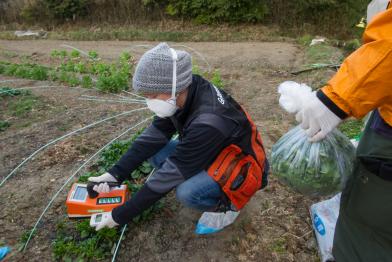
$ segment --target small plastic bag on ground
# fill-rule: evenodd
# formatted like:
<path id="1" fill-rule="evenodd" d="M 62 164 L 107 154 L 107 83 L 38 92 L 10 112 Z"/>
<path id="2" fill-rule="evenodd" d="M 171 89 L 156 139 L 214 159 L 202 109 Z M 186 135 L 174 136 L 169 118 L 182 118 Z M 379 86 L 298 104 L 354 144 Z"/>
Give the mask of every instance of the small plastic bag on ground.
<path id="1" fill-rule="evenodd" d="M 348 177 L 352 173 L 355 155 L 355 150 L 349 139 L 339 131 L 335 129 L 327 135 L 325 139 L 314 143 L 308 141 L 308 137 L 303 129 L 298 125 L 280 138 L 272 148 L 271 156 L 272 168 L 273 174 L 293 188 L 302 193 L 308 195 L 328 195 L 340 191 Z M 311 88 L 304 84 L 299 84 L 290 80 L 281 84 L 278 91 L 281 95 L 279 101 L 280 105 L 289 113 L 298 113 L 314 94 Z"/>
<path id="2" fill-rule="evenodd" d="M 197 223 L 195 233 L 198 234 L 209 234 L 217 232 L 221 230 L 234 222 L 238 216 L 240 212 L 238 210 L 237 212 L 233 211 L 229 211 L 225 212 L 204 212 Z"/>
<path id="3" fill-rule="evenodd" d="M 330 261 L 334 261 L 332 253 L 334 234 L 339 213 L 340 202 L 341 192 L 332 198 L 312 205 L 310 209 L 310 212 L 317 241 L 322 262 Z"/>
<path id="4" fill-rule="evenodd" d="M 5 246 L 4 247 L 0 247 L 0 261 L 7 256 L 7 254 L 11 251 L 9 247 Z"/>
<path id="5" fill-rule="evenodd" d="M 273 173 L 282 181 L 303 194 L 310 195 L 328 195 L 340 191 L 351 174 L 353 169 L 355 154 L 355 150 L 349 139 L 336 129 L 331 132 L 324 140 L 316 143 L 309 142 L 304 130 L 299 125 L 291 130 L 286 134 L 273 146 L 271 156 Z"/>

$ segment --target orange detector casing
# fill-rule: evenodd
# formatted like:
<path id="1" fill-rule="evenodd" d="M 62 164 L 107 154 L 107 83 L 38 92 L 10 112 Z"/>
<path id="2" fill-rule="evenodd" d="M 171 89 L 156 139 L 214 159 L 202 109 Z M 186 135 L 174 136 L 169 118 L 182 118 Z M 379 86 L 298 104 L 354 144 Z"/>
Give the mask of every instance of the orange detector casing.
<path id="1" fill-rule="evenodd" d="M 126 185 L 121 185 L 117 187 L 112 187 L 110 193 L 101 193 L 95 198 L 90 198 L 87 191 L 87 184 L 74 183 L 71 189 L 68 194 L 66 202 L 68 217 L 89 217 L 94 214 L 99 213 L 106 212 L 110 212 L 114 208 L 123 204 L 127 201 L 129 197 L 129 193 L 128 189 Z"/>

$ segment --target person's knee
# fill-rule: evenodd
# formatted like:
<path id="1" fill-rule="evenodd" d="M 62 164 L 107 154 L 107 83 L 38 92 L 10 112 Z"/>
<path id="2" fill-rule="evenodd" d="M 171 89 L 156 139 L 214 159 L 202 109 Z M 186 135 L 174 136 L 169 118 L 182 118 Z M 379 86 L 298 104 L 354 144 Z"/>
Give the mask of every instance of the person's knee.
<path id="1" fill-rule="evenodd" d="M 193 207 L 197 205 L 195 205 L 196 199 L 192 191 L 188 187 L 181 185 L 176 188 L 176 197 L 179 202 L 188 207 Z"/>

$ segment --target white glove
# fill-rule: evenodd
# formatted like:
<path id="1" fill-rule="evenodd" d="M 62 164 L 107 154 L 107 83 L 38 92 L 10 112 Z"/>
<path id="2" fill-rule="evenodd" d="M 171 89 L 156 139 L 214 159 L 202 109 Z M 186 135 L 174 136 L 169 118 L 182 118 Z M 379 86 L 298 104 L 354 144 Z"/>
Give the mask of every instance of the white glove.
<path id="1" fill-rule="evenodd" d="M 119 225 L 113 220 L 111 212 L 106 212 L 98 214 L 103 216 L 102 217 L 100 221 L 101 222 L 97 222 L 93 221 L 94 217 L 93 215 L 91 219 L 90 221 L 90 225 L 91 227 L 95 227 L 96 231 L 97 231 L 105 227 L 112 228 Z"/>
<path id="2" fill-rule="evenodd" d="M 100 183 L 99 185 L 95 185 L 93 188 L 93 190 L 99 193 L 106 193 L 110 192 L 110 188 L 108 184 L 106 183 L 101 183 L 104 182 L 118 182 L 116 178 L 111 175 L 111 174 L 107 172 L 103 174 L 103 175 L 95 177 L 90 177 L 89 176 L 88 181 L 93 182 Z"/>
<path id="3" fill-rule="evenodd" d="M 316 96 L 316 92 L 312 92 L 311 88 L 305 84 L 301 84 L 291 81 L 287 81 L 280 84 L 278 88 L 280 95 L 279 103 L 288 113 L 296 113 L 296 120 L 299 122 L 309 138 L 309 142 L 316 142 L 321 140 L 341 122 L 342 120 L 326 107 Z"/>
<path id="4" fill-rule="evenodd" d="M 301 126 L 305 131 L 308 137 L 310 142 L 316 142 L 321 140 L 325 138 L 329 132 L 331 132 L 342 120 L 336 115 L 320 101 L 317 97 L 314 91 L 310 97 L 309 95 L 307 102 L 303 104 L 302 108 L 296 115 L 296 119 L 301 125 Z"/>

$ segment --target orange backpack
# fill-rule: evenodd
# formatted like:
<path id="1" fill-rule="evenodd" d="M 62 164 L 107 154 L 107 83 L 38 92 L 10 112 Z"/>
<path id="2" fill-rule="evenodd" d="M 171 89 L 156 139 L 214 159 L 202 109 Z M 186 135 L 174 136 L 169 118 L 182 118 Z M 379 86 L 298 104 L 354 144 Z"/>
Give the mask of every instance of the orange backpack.
<path id="1" fill-rule="evenodd" d="M 246 115 L 251 126 L 252 131 L 251 140 L 251 145 L 256 157 L 256 159 L 251 155 L 246 155 L 243 153 L 241 148 L 236 145 L 232 144 L 223 149 L 207 171 L 210 176 L 220 185 L 227 197 L 236 208 L 238 210 L 242 209 L 247 204 L 250 199 L 262 186 L 262 181 L 264 170 L 264 165 L 266 156 L 261 138 L 256 127 L 247 112 L 243 108 L 243 111 Z M 237 183 L 237 181 L 241 181 L 243 183 Z"/>

